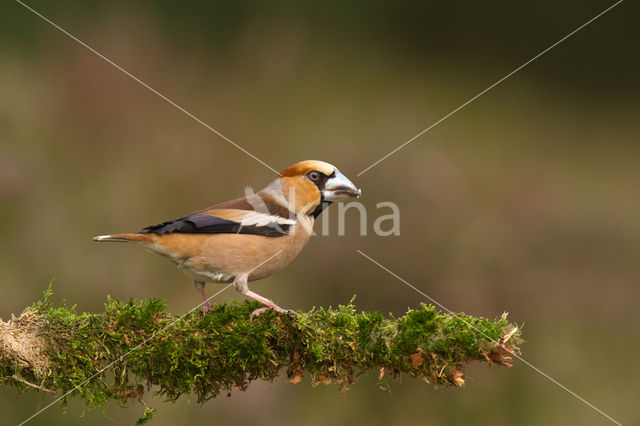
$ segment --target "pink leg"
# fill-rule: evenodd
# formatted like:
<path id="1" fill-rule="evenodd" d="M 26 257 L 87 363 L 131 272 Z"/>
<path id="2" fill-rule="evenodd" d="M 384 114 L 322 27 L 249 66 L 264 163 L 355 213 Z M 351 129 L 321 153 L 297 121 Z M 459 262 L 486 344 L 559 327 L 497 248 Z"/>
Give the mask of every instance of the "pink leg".
<path id="1" fill-rule="evenodd" d="M 204 282 L 194 281 L 194 284 L 197 290 L 201 295 L 205 303 L 203 304 L 202 309 L 203 313 L 205 314 L 212 309 L 212 305 L 210 303 L 207 299 L 206 294 L 204 290 L 205 286 Z"/>
<path id="2" fill-rule="evenodd" d="M 203 304 L 202 309 L 203 313 L 205 314 L 212 309 L 212 305 L 211 304 L 207 299 L 207 297 L 204 291 L 205 290 L 200 291 L 200 292 L 205 303 Z"/>
<path id="3" fill-rule="evenodd" d="M 281 308 L 268 299 L 265 298 L 249 290 L 247 290 L 244 294 L 249 297 L 254 299 L 265 305 L 265 307 L 254 310 L 250 316 L 253 318 L 270 309 L 272 309 L 277 312 L 282 313 L 287 313 L 287 310 Z"/>
<path id="4" fill-rule="evenodd" d="M 265 307 L 254 310 L 250 316 L 252 318 L 257 316 L 269 309 L 273 309 L 275 311 L 281 313 L 287 313 L 287 310 L 281 308 L 268 299 L 263 297 L 252 291 L 248 289 L 248 281 L 246 275 L 242 275 L 237 277 L 234 281 L 234 285 L 237 291 L 248 297 L 252 298 L 265 305 Z"/>

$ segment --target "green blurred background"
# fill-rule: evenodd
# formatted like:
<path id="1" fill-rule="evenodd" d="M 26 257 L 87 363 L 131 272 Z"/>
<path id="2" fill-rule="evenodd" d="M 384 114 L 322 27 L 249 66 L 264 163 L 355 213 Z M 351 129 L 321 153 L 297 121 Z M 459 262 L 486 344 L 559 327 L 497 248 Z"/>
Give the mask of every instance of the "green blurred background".
<path id="1" fill-rule="evenodd" d="M 252 287 L 283 306 L 298 309 L 346 303 L 355 293 L 357 308 L 400 314 L 425 300 L 355 252 L 359 248 L 451 309 L 493 318 L 508 310 L 511 320 L 526 324 L 523 357 L 619 421 L 637 423 L 639 324 L 637 317 L 640 271 L 640 97 L 637 16 L 630 1 L 622 4 L 384 162 L 356 179 L 358 172 L 612 4 L 607 1 L 424 2 L 199 2 L 36 1 L 30 5 L 278 170 L 305 158 L 333 162 L 363 190 L 371 235 L 378 201 L 395 201 L 401 209 L 400 237 L 359 236 L 356 211 L 349 212 L 346 237 L 338 237 L 334 219 L 330 236 L 313 238 L 298 259 L 282 272 Z M 274 177 L 272 172 L 163 101 L 15 2 L 0 5 L 0 278 L 0 316 L 6 320 L 39 298 L 53 276 L 55 301 L 76 304 L 81 311 L 100 311 L 107 295 L 120 299 L 164 297 L 171 312 L 180 314 L 201 300 L 187 277 L 167 261 L 133 246 L 94 244 L 92 235 L 135 230 L 241 194 L 246 185 L 259 189 Z M 469 365 L 466 389 L 436 389 L 406 377 L 388 393 L 378 390 L 374 375 L 364 377 L 343 397 L 331 386 L 254 383 L 248 390 L 199 405 L 185 397 L 173 405 L 149 396 L 146 400 L 158 410 L 153 425 L 224 423 L 260 425 L 555 424 L 607 424 L 607 419 L 518 361 L 512 369 Z M 54 406 L 29 424 L 133 424 L 142 412 L 141 406 L 85 413 L 75 400 L 66 414 Z M 52 398 L 0 389 L 1 422 L 17 423 L 48 403 Z M 216 301 L 243 299 L 230 289 Z"/>

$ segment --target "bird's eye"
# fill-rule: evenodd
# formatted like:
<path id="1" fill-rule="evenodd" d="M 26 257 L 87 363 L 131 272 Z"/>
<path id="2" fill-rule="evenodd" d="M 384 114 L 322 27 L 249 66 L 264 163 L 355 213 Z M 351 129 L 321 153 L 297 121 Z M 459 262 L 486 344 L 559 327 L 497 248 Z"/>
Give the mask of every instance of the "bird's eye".
<path id="1" fill-rule="evenodd" d="M 310 180 L 315 182 L 319 180 L 320 176 L 319 172 L 315 171 L 312 171 L 307 174 Z"/>

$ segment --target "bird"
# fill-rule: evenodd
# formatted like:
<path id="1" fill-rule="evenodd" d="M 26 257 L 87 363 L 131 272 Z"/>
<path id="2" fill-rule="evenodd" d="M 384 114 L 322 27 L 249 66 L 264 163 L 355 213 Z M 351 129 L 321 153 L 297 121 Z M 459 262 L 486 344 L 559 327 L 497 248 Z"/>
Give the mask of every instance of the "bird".
<path id="1" fill-rule="evenodd" d="M 253 193 L 247 188 L 244 197 L 220 203 L 175 219 L 147 227 L 135 233 L 121 233 L 97 236 L 92 239 L 97 242 L 133 242 L 169 259 L 192 279 L 197 290 L 203 298 L 202 309 L 205 314 L 212 309 L 205 292 L 205 282 L 232 283 L 238 292 L 261 303 L 263 307 L 252 311 L 251 318 L 270 309 L 280 313 L 288 312 L 266 298 L 250 290 L 247 283 L 273 275 L 288 265 L 300 252 L 310 239 L 314 221 L 331 203 L 361 197 L 361 191 L 334 166 L 326 162 L 315 160 L 306 160 L 294 164 L 281 172 L 276 178 L 260 191 Z"/>

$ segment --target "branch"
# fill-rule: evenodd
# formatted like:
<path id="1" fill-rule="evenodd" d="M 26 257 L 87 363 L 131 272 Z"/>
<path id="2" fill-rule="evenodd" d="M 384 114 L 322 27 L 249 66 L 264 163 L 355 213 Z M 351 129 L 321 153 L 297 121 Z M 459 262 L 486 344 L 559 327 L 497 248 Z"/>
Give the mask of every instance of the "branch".
<path id="1" fill-rule="evenodd" d="M 51 293 L 48 289 L 44 299 L 7 322 L 0 321 L 0 384 L 16 386 L 21 391 L 50 391 L 62 395 L 75 388 L 69 397 L 79 397 L 90 407 L 101 406 L 110 399 L 126 404 L 130 399 L 141 399 L 146 389 L 157 386 L 158 393 L 172 401 L 184 394 L 195 394 L 199 402 L 230 392 L 234 387 L 245 390 L 254 379 L 274 381 L 284 368 L 290 382 L 298 384 L 306 374 L 313 384 L 336 383 L 343 392 L 365 371 L 375 370 L 384 386 L 389 387 L 388 379 L 405 374 L 423 379 L 436 386 L 462 386 L 464 382 L 463 364 L 473 360 L 506 366 L 522 341 L 519 329 L 507 321 L 506 314 L 493 321 L 461 314 L 456 316 L 438 312 L 432 305 L 409 311 L 399 319 L 374 312 L 356 312 L 352 303 L 333 309 L 314 309 L 289 315 L 279 315 L 269 310 L 251 321 L 250 314 L 258 305 L 254 302 L 219 304 L 205 316 L 195 311 L 182 319 L 165 312 L 165 301 L 158 299 L 126 303 L 108 298 L 103 314 L 76 313 L 75 307 L 53 307 L 48 298 Z M 102 369 L 106 369 L 87 383 L 82 383 Z"/>

